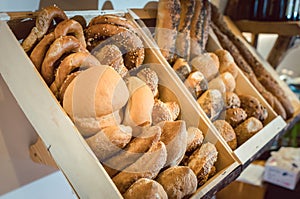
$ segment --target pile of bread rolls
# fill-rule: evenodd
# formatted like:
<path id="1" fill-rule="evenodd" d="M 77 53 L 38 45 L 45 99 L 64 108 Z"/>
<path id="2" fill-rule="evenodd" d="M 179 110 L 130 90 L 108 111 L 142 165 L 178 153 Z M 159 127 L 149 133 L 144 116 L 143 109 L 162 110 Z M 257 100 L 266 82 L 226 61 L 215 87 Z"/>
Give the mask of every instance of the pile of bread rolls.
<path id="1" fill-rule="evenodd" d="M 205 141 L 202 133 L 198 127 L 187 127 L 185 121 L 179 119 L 181 106 L 175 101 L 164 102 L 160 99 L 159 86 L 159 75 L 151 68 L 141 66 L 144 60 L 144 49 L 142 40 L 138 35 L 132 23 L 125 18 L 114 15 L 105 15 L 93 17 L 87 25 L 83 17 L 79 16 L 68 18 L 62 10 L 56 6 L 51 6 L 43 9 L 38 13 L 35 26 L 21 44 L 36 68 L 77 128 L 124 198 L 157 198 L 184 198 L 190 196 L 216 172 L 215 164 L 218 156 L 218 151 L 212 143 Z"/>
<path id="2" fill-rule="evenodd" d="M 228 144 L 233 150 L 243 143 L 263 128 L 264 122 L 268 116 L 266 108 L 262 106 L 258 99 L 250 95 L 239 95 L 235 92 L 236 82 L 236 78 L 238 74 L 237 65 L 234 58 L 229 51 L 220 49 L 214 52 L 206 52 L 206 45 L 210 27 L 212 22 L 211 15 L 212 9 L 216 8 L 208 1 L 202 0 L 184 1 L 174 1 L 160 0 L 158 4 L 158 11 L 156 25 L 155 39 L 158 45 L 161 49 L 162 54 L 167 60 L 193 96 Z"/>

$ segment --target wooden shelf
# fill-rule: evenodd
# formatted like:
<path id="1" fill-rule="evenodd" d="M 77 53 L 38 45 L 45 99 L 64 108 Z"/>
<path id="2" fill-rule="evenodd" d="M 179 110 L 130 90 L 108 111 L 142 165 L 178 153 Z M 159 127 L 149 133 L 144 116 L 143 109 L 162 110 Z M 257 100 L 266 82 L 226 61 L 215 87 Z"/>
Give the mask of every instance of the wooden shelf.
<path id="1" fill-rule="evenodd" d="M 240 31 L 245 32 L 249 32 L 255 34 L 267 33 L 268 34 L 276 34 L 284 36 L 291 36 L 300 35 L 300 21 L 291 21 L 277 22 L 261 21 L 241 20 L 237 20 L 239 21 L 235 21 L 236 26 L 238 27 Z"/>

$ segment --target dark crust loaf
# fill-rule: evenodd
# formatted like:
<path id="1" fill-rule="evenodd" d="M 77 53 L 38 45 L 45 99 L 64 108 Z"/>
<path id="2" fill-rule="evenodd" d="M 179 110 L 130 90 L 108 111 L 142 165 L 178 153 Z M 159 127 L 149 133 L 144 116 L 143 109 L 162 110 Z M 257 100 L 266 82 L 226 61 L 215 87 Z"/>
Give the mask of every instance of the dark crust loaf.
<path id="1" fill-rule="evenodd" d="M 239 95 L 239 96 L 241 103 L 241 108 L 244 109 L 247 114 L 248 117 L 254 117 L 262 122 L 268 117 L 268 113 L 265 107 L 263 107 L 259 100 L 255 97 L 251 95 Z"/>
<path id="2" fill-rule="evenodd" d="M 158 9 L 156 22 L 155 39 L 162 54 L 170 63 L 174 62 L 175 45 L 178 29 L 180 18 L 180 13 L 181 9 L 180 2 L 179 0 L 160 0 L 158 3 Z"/>
<path id="3" fill-rule="evenodd" d="M 180 20 L 178 29 L 178 33 L 175 46 L 176 46 L 176 54 L 180 57 L 185 58 L 183 59 L 189 60 L 190 56 L 190 28 L 191 20 L 193 16 L 195 5 L 195 0 L 180 0 L 181 5 Z"/>
<path id="4" fill-rule="evenodd" d="M 284 108 L 286 113 L 286 119 L 288 119 L 292 117 L 294 113 L 294 109 L 287 97 L 285 93 L 276 81 L 269 73 L 264 67 L 251 52 L 240 39 L 233 34 L 227 26 L 223 19 L 222 15 L 219 11 L 217 7 L 213 6 L 212 7 L 212 17 L 213 21 L 217 27 L 221 30 L 220 31 L 227 35 L 228 37 L 236 47 L 241 55 L 253 70 L 253 71 L 257 78 L 264 86 L 264 87 L 278 99 Z"/>
<path id="5" fill-rule="evenodd" d="M 207 42 L 211 19 L 211 8 L 210 3 L 206 0 L 196 0 L 195 10 L 194 15 L 191 22 L 191 29 L 190 33 L 191 39 L 191 58 L 192 58 L 205 51 L 205 47 Z"/>
<path id="6" fill-rule="evenodd" d="M 223 48 L 229 51 L 233 57 L 236 63 L 253 85 L 261 94 L 274 109 L 278 111 L 277 113 L 283 117 L 285 120 L 286 118 L 286 113 L 284 107 L 280 104 L 282 103 L 275 103 L 273 102 L 277 99 L 276 98 L 273 94 L 266 90 L 266 89 L 255 76 L 254 72 L 250 66 L 242 56 L 237 48 L 227 36 L 227 35 L 223 34 L 220 30 L 214 23 L 215 22 L 211 22 L 211 27 L 216 35 Z"/>

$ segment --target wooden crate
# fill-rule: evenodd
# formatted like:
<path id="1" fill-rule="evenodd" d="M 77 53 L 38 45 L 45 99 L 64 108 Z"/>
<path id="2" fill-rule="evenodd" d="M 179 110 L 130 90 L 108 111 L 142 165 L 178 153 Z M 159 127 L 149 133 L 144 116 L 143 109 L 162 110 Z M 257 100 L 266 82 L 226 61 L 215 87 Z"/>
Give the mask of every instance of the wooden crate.
<path id="1" fill-rule="evenodd" d="M 244 168 L 249 165 L 250 162 L 256 159 L 267 146 L 275 139 L 277 135 L 283 131 L 286 126 L 286 122 L 281 118 L 283 117 L 277 115 L 271 107 L 250 82 L 245 76 L 242 71 L 238 69 L 239 72 L 236 81 L 236 90 L 235 90 L 237 94 L 250 94 L 258 99 L 266 108 L 269 114 L 263 129 L 249 139 L 235 150 L 234 149 L 233 153 L 238 159 Z M 152 42 L 155 47 L 155 51 L 158 55 L 166 67 L 167 65 L 167 70 L 173 70 L 170 65 L 162 55 L 160 51 L 153 38 L 157 13 L 156 10 L 134 9 L 129 11 L 142 28 L 144 30 L 145 36 Z M 208 41 L 207 50 L 212 52 L 218 49 L 222 48 L 215 36 L 210 32 L 210 37 Z M 207 122 L 214 128 L 212 123 L 197 102 L 189 92 L 186 88 L 185 90 L 186 94 L 191 100 L 194 105 L 199 111 L 203 117 L 205 117 Z M 222 138 L 221 138 L 225 144 L 229 147 Z"/>
<path id="2" fill-rule="evenodd" d="M 80 198 L 122 198 L 122 196 L 96 157 L 79 132 L 52 93 L 26 54 L 21 47 L 18 40 L 22 38 L 22 34 L 16 34 L 28 31 L 34 24 L 30 18 L 34 17 L 34 13 L 15 13 L 12 18 L 0 21 L 0 43 L 2 44 L 0 48 L 0 72 L 13 95 L 30 122 L 37 132 L 41 139 L 35 147 L 31 147 L 32 152 L 41 151 L 41 156 L 45 155 L 44 159 L 38 158 L 40 162 L 53 165 L 51 159 L 55 160 L 55 165 L 62 171 L 72 187 Z M 185 90 L 177 79 L 174 71 L 167 70 L 163 63 L 157 55 L 148 40 L 144 39 L 146 54 L 144 63 L 157 72 L 160 80 L 161 97 L 178 101 L 181 108 L 181 119 L 186 121 L 187 126 L 198 126 L 205 134 L 205 140 L 214 143 L 219 153 L 218 160 L 216 164 L 217 172 L 211 179 L 198 189 L 196 193 L 191 197 L 197 198 L 210 197 L 218 190 L 237 177 L 240 172 L 240 164 L 228 148 L 223 142 L 218 134 L 207 121 L 186 95 Z M 85 16 L 88 22 L 91 17 L 107 12 L 85 11 L 79 12 L 66 12 L 68 16 L 79 15 Z M 130 15 L 124 12 L 109 11 L 108 13 L 124 15 L 130 18 Z M 138 31 L 141 37 L 143 38 L 143 32 Z M 27 22 L 22 19 L 29 18 Z M 169 95 L 170 92 L 175 95 Z"/>

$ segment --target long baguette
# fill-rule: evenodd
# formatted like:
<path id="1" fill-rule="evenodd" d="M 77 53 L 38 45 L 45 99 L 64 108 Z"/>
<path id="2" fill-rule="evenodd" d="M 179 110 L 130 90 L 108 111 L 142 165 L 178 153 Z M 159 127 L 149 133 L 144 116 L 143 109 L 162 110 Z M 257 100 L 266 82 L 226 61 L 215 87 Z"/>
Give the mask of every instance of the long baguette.
<path id="1" fill-rule="evenodd" d="M 174 58 L 175 50 L 175 45 L 178 29 L 180 18 L 180 11 L 181 9 L 179 0 L 159 0 L 158 5 L 156 24 L 155 35 L 154 37 L 157 44 L 162 54 L 168 61 L 173 62 L 175 57 Z"/>

